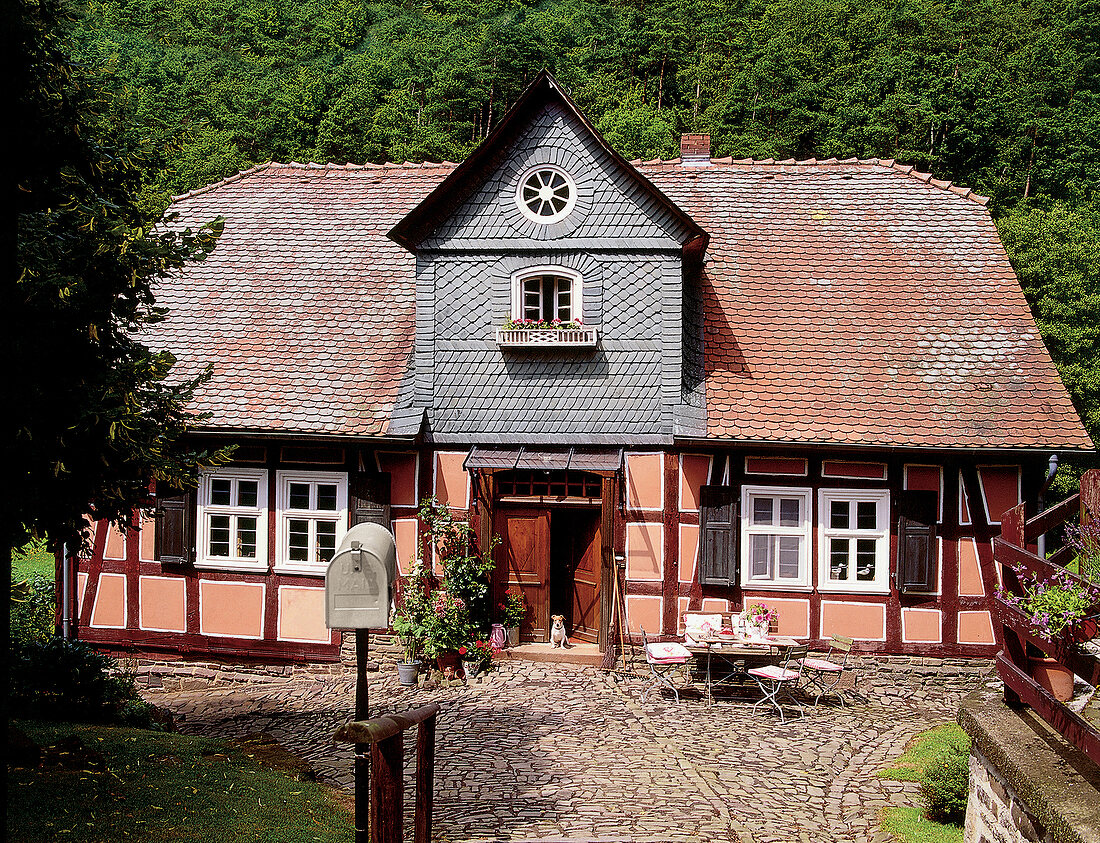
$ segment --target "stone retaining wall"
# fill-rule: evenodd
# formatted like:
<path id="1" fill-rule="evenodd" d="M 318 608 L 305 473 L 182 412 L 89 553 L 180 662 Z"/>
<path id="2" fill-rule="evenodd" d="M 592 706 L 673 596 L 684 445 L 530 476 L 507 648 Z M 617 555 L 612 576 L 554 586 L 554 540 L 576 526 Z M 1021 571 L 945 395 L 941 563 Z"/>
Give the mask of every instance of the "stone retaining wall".
<path id="1" fill-rule="evenodd" d="M 964 834 L 964 843 L 1100 843 L 1100 768 L 1065 740 L 1029 708 L 1009 708 L 997 683 L 990 682 L 965 698 L 959 710 L 959 723 L 973 740 L 970 761 L 970 786 Z"/>
<path id="2" fill-rule="evenodd" d="M 841 687 L 854 691 L 854 696 L 883 704 L 912 697 L 916 685 L 917 693 L 962 695 L 972 690 L 994 670 L 989 659 L 954 659 L 866 654 L 853 658 L 854 670 L 846 675 Z M 166 659 L 124 657 L 119 661 L 123 669 L 133 674 L 139 687 L 172 690 L 184 690 L 211 685 L 279 682 L 295 676 L 354 676 L 355 668 L 354 632 L 345 632 L 341 649 L 341 661 L 336 663 L 272 664 L 233 661 Z M 399 641 L 392 634 L 372 633 L 369 638 L 368 671 L 393 671 L 403 654 Z M 634 648 L 632 665 L 636 672 L 646 672 L 646 667 L 640 648 Z"/>

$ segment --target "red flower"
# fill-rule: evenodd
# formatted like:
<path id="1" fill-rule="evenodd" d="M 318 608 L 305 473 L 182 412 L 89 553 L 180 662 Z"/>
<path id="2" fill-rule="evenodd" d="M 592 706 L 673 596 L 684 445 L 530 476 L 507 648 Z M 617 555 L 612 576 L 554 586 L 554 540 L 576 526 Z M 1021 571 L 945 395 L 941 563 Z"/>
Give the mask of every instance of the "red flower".
<path id="1" fill-rule="evenodd" d="M 461 645 L 458 651 L 459 655 L 465 655 L 467 652 L 467 647 Z"/>

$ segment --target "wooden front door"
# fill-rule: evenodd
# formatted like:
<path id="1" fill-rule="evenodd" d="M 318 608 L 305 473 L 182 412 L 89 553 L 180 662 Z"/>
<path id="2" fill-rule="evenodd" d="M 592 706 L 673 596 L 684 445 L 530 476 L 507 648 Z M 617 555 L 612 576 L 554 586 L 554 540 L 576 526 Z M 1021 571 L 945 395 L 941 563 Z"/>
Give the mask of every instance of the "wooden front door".
<path id="1" fill-rule="evenodd" d="M 571 635 L 581 641 L 597 642 L 600 622 L 599 601 L 602 550 L 599 511 L 590 513 L 586 519 L 579 521 L 577 539 L 575 545 L 576 563 L 573 571 L 572 620 Z"/>
<path id="2" fill-rule="evenodd" d="M 494 530 L 502 540 L 497 549 L 497 570 L 506 572 L 505 587 L 519 590 L 525 598 L 529 608 L 527 619 L 521 630 L 521 640 L 544 642 L 548 640 L 549 621 L 548 596 L 550 549 L 550 515 L 547 509 L 509 508 L 500 506 L 494 516 Z"/>

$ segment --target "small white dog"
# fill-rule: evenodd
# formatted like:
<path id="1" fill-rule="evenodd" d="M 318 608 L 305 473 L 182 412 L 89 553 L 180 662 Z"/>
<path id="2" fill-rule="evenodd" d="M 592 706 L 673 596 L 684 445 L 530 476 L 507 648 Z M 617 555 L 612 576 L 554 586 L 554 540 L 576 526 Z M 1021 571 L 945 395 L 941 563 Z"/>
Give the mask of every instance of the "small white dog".
<path id="1" fill-rule="evenodd" d="M 550 636 L 552 647 L 565 648 L 569 646 L 569 643 L 565 627 L 565 617 L 562 615 L 551 615 L 552 624 Z"/>

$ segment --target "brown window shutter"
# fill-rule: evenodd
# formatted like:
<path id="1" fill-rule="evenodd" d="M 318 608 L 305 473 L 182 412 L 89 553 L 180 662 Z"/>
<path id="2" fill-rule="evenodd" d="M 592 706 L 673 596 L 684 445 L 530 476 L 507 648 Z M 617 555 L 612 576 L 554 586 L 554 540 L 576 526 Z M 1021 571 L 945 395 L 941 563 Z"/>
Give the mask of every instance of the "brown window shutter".
<path id="1" fill-rule="evenodd" d="M 899 514 L 898 523 L 897 585 L 900 592 L 930 592 L 936 590 L 938 575 L 936 529 L 938 514 L 938 492 L 911 490 L 898 493 L 894 504 Z"/>
<path id="2" fill-rule="evenodd" d="M 390 516 L 390 475 L 386 473 L 357 472 L 351 475 L 349 483 L 349 525 L 354 526 L 360 523 L 371 522 L 380 524 L 392 530 Z"/>
<path id="3" fill-rule="evenodd" d="M 195 558 L 196 524 L 195 501 L 193 491 L 181 492 L 171 489 L 162 492 L 158 490 L 156 497 L 155 558 L 163 564 L 192 564 Z"/>
<path id="4" fill-rule="evenodd" d="M 703 486 L 700 493 L 700 530 L 699 577 L 701 585 L 736 585 L 739 579 L 738 552 L 739 520 L 739 497 L 735 490 L 728 486 Z"/>

